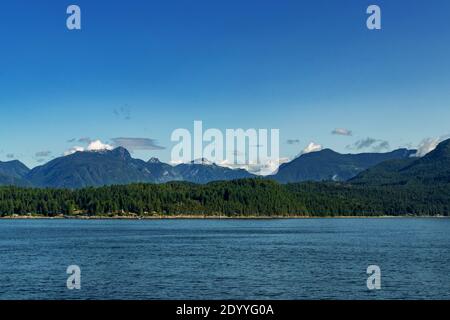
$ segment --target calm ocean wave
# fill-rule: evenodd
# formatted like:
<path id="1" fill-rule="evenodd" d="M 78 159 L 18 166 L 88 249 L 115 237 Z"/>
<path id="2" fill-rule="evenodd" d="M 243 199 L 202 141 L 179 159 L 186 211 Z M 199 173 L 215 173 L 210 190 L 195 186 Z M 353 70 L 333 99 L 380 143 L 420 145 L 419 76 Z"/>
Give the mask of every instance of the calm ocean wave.
<path id="1" fill-rule="evenodd" d="M 450 299 L 450 219 L 428 218 L 382 219 L 195 220 L 0 220 L 0 299 L 406 299 Z M 368 291 L 366 284 L 367 277 L 366 270 L 369 265 L 378 265 L 381 269 L 381 290 Z M 78 265 L 81 269 L 81 290 L 68 290 L 66 286 L 68 265 Z"/>

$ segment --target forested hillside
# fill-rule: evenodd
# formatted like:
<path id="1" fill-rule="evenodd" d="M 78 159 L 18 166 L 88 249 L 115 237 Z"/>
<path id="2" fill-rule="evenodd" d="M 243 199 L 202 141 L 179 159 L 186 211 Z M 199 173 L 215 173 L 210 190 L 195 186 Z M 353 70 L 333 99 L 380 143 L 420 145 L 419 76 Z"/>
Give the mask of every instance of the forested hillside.
<path id="1" fill-rule="evenodd" d="M 124 186 L 112 186 L 74 190 L 58 189 L 32 189 L 13 187 L 0 187 L 0 215 L 4 216 L 14 214 L 24 215 L 33 214 L 48 216 L 81 214 L 86 215 L 127 215 L 134 214 L 142 216 L 163 215 L 201 215 L 212 216 L 216 215 L 237 216 L 369 216 L 392 215 L 450 215 L 450 186 L 424 187 L 407 187 L 403 186 L 391 187 L 354 185 L 330 182 L 326 183 L 313 182 L 282 185 L 276 182 L 259 179 L 245 179 L 232 181 L 214 182 L 205 185 L 182 182 L 173 182 L 165 184 L 136 184 Z"/>
<path id="2" fill-rule="evenodd" d="M 137 184 L 94 187 L 73 190 L 65 189 L 40 189 L 13 187 L 0 187 L 0 216 L 16 214 L 23 215 L 34 214 L 47 216 L 62 215 L 132 215 L 148 216 L 157 215 L 198 215 L 211 216 L 216 215 L 239 216 L 362 216 L 399 215 L 450 215 L 450 139 L 438 145 L 436 149 L 422 158 L 409 158 L 384 162 L 360 174 L 355 178 L 347 182 L 312 182 L 294 183 L 285 185 L 268 179 L 258 178 L 211 182 L 207 184 L 197 184 L 186 182 L 170 182 L 163 184 Z"/>

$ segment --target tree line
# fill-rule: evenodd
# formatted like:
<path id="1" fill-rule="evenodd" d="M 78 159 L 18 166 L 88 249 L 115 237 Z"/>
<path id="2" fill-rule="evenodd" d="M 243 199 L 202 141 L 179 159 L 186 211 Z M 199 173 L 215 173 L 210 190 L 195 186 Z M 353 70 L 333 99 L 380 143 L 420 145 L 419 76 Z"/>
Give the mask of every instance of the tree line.
<path id="1" fill-rule="evenodd" d="M 419 185 L 407 186 L 369 186 L 330 182 L 310 182 L 282 185 L 273 181 L 257 178 L 214 182 L 204 185 L 182 182 L 172 182 L 164 184 L 142 184 L 118 185 L 74 190 L 64 189 L 46 189 L 11 187 L 0 187 L 0 215 L 40 215 L 45 216 L 68 215 L 134 215 L 143 216 L 166 215 L 195 215 L 210 216 L 223 215 L 231 217 L 236 216 L 368 216 L 391 215 L 450 215 L 450 189 L 449 184 L 423 187 Z"/>

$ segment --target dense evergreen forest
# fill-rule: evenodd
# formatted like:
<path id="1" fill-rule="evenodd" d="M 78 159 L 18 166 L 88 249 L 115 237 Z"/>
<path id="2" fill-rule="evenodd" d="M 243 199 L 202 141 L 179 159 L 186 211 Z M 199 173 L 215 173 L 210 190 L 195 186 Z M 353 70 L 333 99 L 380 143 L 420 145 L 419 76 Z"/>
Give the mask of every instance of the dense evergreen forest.
<path id="1" fill-rule="evenodd" d="M 282 185 L 270 180 L 256 178 L 239 180 L 214 182 L 204 185 L 182 182 L 172 182 L 164 184 L 138 184 L 109 186 L 76 190 L 60 189 L 42 189 L 11 187 L 0 187 L 0 216 L 21 215 L 32 215 L 53 216 L 60 215 L 73 216 L 80 215 L 95 216 L 99 215 L 110 216 L 130 215 L 147 216 L 172 216 L 187 215 L 212 216 L 223 215 L 231 217 L 242 216 L 369 216 L 392 215 L 450 215 L 450 185 L 446 184 L 433 186 L 413 185 L 374 186 L 329 182 L 311 182 Z"/>

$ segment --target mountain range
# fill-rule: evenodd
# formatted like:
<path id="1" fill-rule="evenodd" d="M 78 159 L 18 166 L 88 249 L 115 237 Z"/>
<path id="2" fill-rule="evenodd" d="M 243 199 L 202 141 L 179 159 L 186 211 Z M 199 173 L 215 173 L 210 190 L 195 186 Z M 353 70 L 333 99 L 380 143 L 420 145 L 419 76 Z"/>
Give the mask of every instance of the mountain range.
<path id="1" fill-rule="evenodd" d="M 232 180 L 254 176 L 242 169 L 234 170 L 208 163 L 204 160 L 174 166 L 161 162 L 154 157 L 147 162 L 133 158 L 125 148 L 119 147 L 113 150 L 91 151 L 79 152 L 52 160 L 45 164 L 30 170 L 24 165 L 18 161 L 11 163 L 4 162 L 0 164 L 0 185 L 11 185 L 75 189 L 91 186 L 95 187 L 107 185 L 121 185 L 139 182 L 150 183 L 163 183 L 171 181 L 186 181 L 201 184 L 219 180 Z"/>
<path id="2" fill-rule="evenodd" d="M 400 149 L 386 153 L 371 153 L 349 154 L 341 154 L 329 149 L 325 149 L 321 151 L 304 154 L 291 161 L 280 166 L 277 174 L 272 178 L 281 183 L 292 183 L 304 181 L 325 181 L 329 180 L 338 181 L 345 181 L 354 177 L 361 172 L 380 163 L 388 160 L 401 159 L 410 159 L 416 152 L 416 150 Z"/>
<path id="3" fill-rule="evenodd" d="M 450 183 L 450 139 L 440 143 L 433 151 L 420 158 L 408 158 L 386 161 L 372 167 L 349 180 L 349 183 L 357 185 L 358 184 L 373 186 L 405 186 L 412 185 L 433 186 L 438 187 L 441 185 L 446 185 Z"/>
<path id="4" fill-rule="evenodd" d="M 27 186 L 31 186 L 31 183 L 24 178 L 30 171 L 30 169 L 24 165 L 24 164 L 17 160 L 12 160 L 14 161 L 2 162 L 0 160 L 0 185 L 6 185 Z"/>
<path id="5" fill-rule="evenodd" d="M 345 182 L 328 181 L 281 184 L 270 179 L 254 178 L 217 181 L 206 184 L 179 182 L 134 184 L 78 189 L 37 188 L 33 189 L 9 187 L 0 188 L 0 216 L 24 215 L 53 216 L 61 215 L 70 216 L 154 216 L 220 216 L 225 215 L 230 217 L 249 216 L 253 217 L 284 216 L 450 216 L 450 140 L 446 140 L 422 158 L 411 157 L 388 160 L 378 163 Z M 168 176 L 165 170 L 151 172 L 148 165 L 152 165 L 159 169 L 165 167 L 155 158 L 147 162 L 133 159 L 125 149 L 93 153 L 81 153 L 54 160 L 29 172 L 25 178 L 40 180 L 43 185 L 51 183 L 55 179 L 66 186 L 77 175 L 77 183 L 115 183 L 125 181 L 116 176 L 135 168 L 127 177 L 129 182 L 142 177 Z M 172 174 L 193 174 L 196 180 L 205 172 L 208 177 L 212 173 L 221 172 L 227 168 L 219 168 L 201 158 L 193 164 L 165 168 L 174 170 Z M 77 171 L 61 176 L 61 182 L 56 174 L 70 164 Z M 8 168 L 20 168 L 17 163 L 1 164 L 3 172 Z M 110 173 L 109 180 L 102 180 L 100 175 Z M 92 165 L 93 159 L 100 161 L 105 165 Z"/>
<path id="6" fill-rule="evenodd" d="M 30 169 L 17 160 L 8 162 L 0 162 L 0 185 L 10 185 L 75 189 L 92 186 L 119 185 L 141 182 L 148 183 L 163 183 L 171 181 L 184 181 L 202 184 L 214 181 L 257 177 L 243 169 L 232 169 L 220 166 L 203 159 L 174 166 L 162 162 L 155 158 L 146 161 L 132 158 L 129 152 L 121 146 L 113 150 L 91 151 L 77 152 L 73 154 L 54 159 L 43 165 Z M 285 183 L 308 181 L 346 181 L 353 178 L 363 181 L 364 177 L 357 175 L 370 168 L 378 170 L 387 170 L 376 166 L 388 162 L 387 166 L 395 166 L 396 161 L 403 164 L 412 163 L 420 158 L 412 157 L 417 150 L 399 149 L 391 152 L 378 153 L 342 154 L 329 149 L 301 155 L 288 163 L 281 165 L 277 174 L 265 178 Z M 374 175 L 380 174 L 375 171 Z"/>

